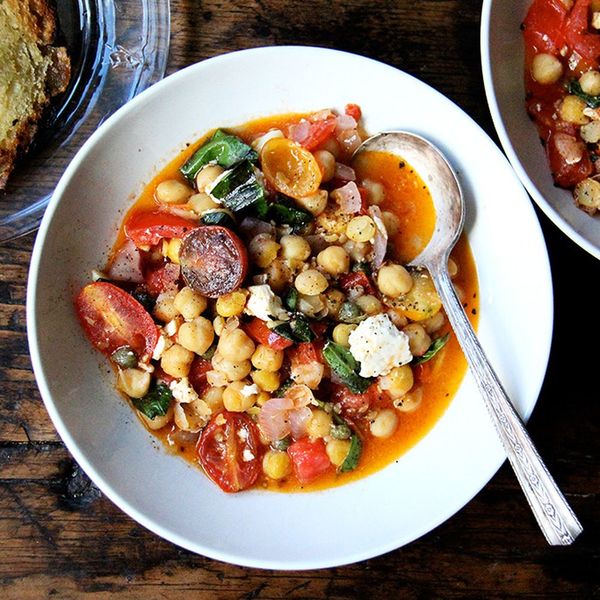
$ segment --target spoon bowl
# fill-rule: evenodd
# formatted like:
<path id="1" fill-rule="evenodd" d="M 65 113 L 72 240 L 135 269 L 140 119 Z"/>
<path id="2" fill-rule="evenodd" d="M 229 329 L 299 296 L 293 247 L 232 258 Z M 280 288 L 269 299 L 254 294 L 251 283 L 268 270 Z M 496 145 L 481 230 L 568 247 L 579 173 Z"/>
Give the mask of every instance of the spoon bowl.
<path id="1" fill-rule="evenodd" d="M 512 466 L 539 525 L 548 542 L 553 545 L 569 545 L 581 533 L 582 527 L 542 461 L 519 416 L 513 406 L 478 340 L 453 287 L 448 271 L 448 260 L 451 251 L 462 233 L 465 217 L 465 211 L 462 193 L 456 176 L 443 154 L 426 139 L 408 132 L 394 131 L 380 133 L 364 141 L 354 155 L 364 152 L 375 151 L 390 153 L 410 164 L 428 186 L 436 213 L 436 221 L 433 234 L 422 252 L 410 262 L 408 266 L 423 267 L 428 269 L 457 338 Z"/>

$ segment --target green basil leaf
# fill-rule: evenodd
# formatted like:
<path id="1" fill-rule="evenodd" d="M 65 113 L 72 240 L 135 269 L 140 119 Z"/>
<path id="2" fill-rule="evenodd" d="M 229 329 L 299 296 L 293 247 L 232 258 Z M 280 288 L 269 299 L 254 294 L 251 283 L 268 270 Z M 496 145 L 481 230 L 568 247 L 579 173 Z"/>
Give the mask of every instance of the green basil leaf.
<path id="1" fill-rule="evenodd" d="M 167 384 L 163 383 L 157 383 L 143 398 L 132 398 L 132 402 L 136 409 L 137 409 L 150 419 L 166 415 L 168 409 L 173 397 L 172 393 Z"/>
<path id="2" fill-rule="evenodd" d="M 358 465 L 362 452 L 362 443 L 357 434 L 353 434 L 350 439 L 350 446 L 348 454 L 340 467 L 340 472 L 347 472 L 355 469 Z"/>
<path id="3" fill-rule="evenodd" d="M 235 212 L 251 207 L 256 211 L 259 216 L 265 216 L 267 211 L 267 204 L 264 186 L 259 182 L 252 164 L 250 161 L 244 160 L 236 165 L 222 176 L 210 191 L 211 195 L 222 202 L 224 206 Z"/>
<path id="4" fill-rule="evenodd" d="M 348 389 L 354 393 L 363 393 L 374 383 L 374 378 L 367 378 L 360 376 L 357 372 L 358 368 L 358 364 L 348 349 L 332 341 L 328 341 L 323 350 L 323 356 L 331 368 Z"/>
<path id="5" fill-rule="evenodd" d="M 284 302 L 285 306 L 289 311 L 294 312 L 297 310 L 298 299 L 299 297 L 298 291 L 294 287 L 290 287 L 287 291 L 284 297 Z"/>
<path id="6" fill-rule="evenodd" d="M 600 107 L 600 95 L 591 95 L 584 92 L 583 91 L 579 82 L 575 79 L 570 81 L 568 85 L 568 89 L 569 93 L 573 94 L 579 97 L 586 102 L 589 107 L 594 109 Z"/>
<path id="7" fill-rule="evenodd" d="M 199 171 L 205 166 L 210 163 L 215 163 L 226 169 L 231 167 L 242 160 L 248 160 L 254 162 L 258 161 L 258 156 L 256 152 L 239 138 L 233 135 L 227 134 L 221 130 L 217 130 L 213 136 L 196 151 L 180 169 L 180 171 L 189 181 L 193 182 Z"/>
<path id="8" fill-rule="evenodd" d="M 448 332 L 447 334 L 441 337 L 434 339 L 426 352 L 422 356 L 418 357 L 413 360 L 413 364 L 421 364 L 430 360 L 445 346 L 449 339 L 450 335 Z"/>
<path id="9" fill-rule="evenodd" d="M 217 225 L 231 229 L 235 227 L 235 222 L 227 212 L 219 210 L 213 210 L 206 213 L 201 217 L 201 221 L 206 225 Z"/>
<path id="10" fill-rule="evenodd" d="M 281 201 L 270 203 L 268 210 L 268 218 L 280 225 L 289 225 L 293 232 L 298 232 L 303 230 L 313 219 L 313 215 L 305 209 L 295 206 L 280 200 Z"/>
<path id="11" fill-rule="evenodd" d="M 316 337 L 310 326 L 309 321 L 300 313 L 295 313 L 288 322 L 282 323 L 274 328 L 274 331 L 280 335 L 294 342 L 310 342 Z"/>

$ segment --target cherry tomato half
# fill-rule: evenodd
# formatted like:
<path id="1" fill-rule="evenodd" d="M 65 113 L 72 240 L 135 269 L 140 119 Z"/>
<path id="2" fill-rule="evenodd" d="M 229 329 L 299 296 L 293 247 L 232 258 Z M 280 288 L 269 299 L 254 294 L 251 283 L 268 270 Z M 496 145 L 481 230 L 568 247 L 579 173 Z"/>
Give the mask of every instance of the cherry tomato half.
<path id="1" fill-rule="evenodd" d="M 129 294 L 120 288 L 108 282 L 95 282 L 85 286 L 75 300 L 76 311 L 87 336 L 95 347 L 105 354 L 109 355 L 117 349 L 126 345 L 132 347 L 142 361 L 149 361 L 158 340 L 158 330 L 152 318 L 142 305 Z"/>
<path id="2" fill-rule="evenodd" d="M 269 329 L 265 322 L 258 318 L 253 318 L 248 324 L 244 325 L 244 329 L 249 336 L 256 342 L 270 347 L 276 350 L 282 350 L 292 345 L 292 341 Z"/>
<path id="3" fill-rule="evenodd" d="M 223 411 L 213 416 L 201 434 L 197 447 L 197 453 L 203 468 L 209 477 L 225 492 L 233 493 L 249 488 L 255 483 L 260 471 L 259 448 L 259 438 L 256 426 L 248 416 L 242 413 Z"/>
<path id="4" fill-rule="evenodd" d="M 273 138 L 266 142 L 261 151 L 261 165 L 266 179 L 277 191 L 296 199 L 311 195 L 317 192 L 322 179 L 322 175 L 317 162 L 312 153 L 294 141 L 284 138 Z"/>
<path id="5" fill-rule="evenodd" d="M 308 438 L 303 438 L 290 445 L 287 451 L 292 461 L 293 469 L 295 475 L 298 481 L 302 484 L 307 484 L 313 481 L 331 469 L 332 464 L 326 452 L 325 445 L 322 438 L 312 441 Z"/>
<path id="6" fill-rule="evenodd" d="M 134 242 L 135 246 L 151 246 L 157 244 L 162 238 L 181 238 L 188 232 L 198 226 L 195 222 L 186 219 L 177 215 L 160 211 L 154 211 L 150 212 L 137 212 L 130 216 L 125 223 L 124 227 L 125 235 Z"/>

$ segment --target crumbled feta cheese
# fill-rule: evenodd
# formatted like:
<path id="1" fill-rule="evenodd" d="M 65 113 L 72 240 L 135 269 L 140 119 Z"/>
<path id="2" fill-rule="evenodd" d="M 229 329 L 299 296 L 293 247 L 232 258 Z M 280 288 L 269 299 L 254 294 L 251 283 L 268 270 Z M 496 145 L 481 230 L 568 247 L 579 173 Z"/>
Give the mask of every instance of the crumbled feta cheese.
<path id="1" fill-rule="evenodd" d="M 193 402 L 199 399 L 199 397 L 192 386 L 187 377 L 182 377 L 181 379 L 173 381 L 168 385 L 172 393 L 175 400 L 180 403 L 188 403 Z"/>
<path id="2" fill-rule="evenodd" d="M 381 314 L 369 317 L 360 323 L 357 328 L 352 331 L 349 337 L 350 349 L 351 354 L 361 365 L 360 375 L 364 377 L 374 377 L 387 374 L 395 367 L 406 364 L 412 360 L 412 355 L 409 348 L 409 338 L 405 333 L 396 328 L 387 315 Z"/>
<path id="3" fill-rule="evenodd" d="M 280 298 L 275 295 L 268 284 L 248 286 L 250 294 L 246 304 L 245 312 L 250 315 L 255 316 L 264 321 L 279 320 L 288 320 L 289 316 L 287 312 L 282 306 L 282 302 Z"/>
<path id="4" fill-rule="evenodd" d="M 177 319 L 173 319 L 167 323 L 166 324 L 163 329 L 164 333 L 166 334 L 166 336 L 170 337 L 174 336 L 177 332 L 179 327 L 179 322 Z"/>
<path id="5" fill-rule="evenodd" d="M 244 448 L 243 452 L 242 453 L 242 458 L 244 462 L 249 462 L 255 459 L 254 455 L 248 448 Z"/>
<path id="6" fill-rule="evenodd" d="M 153 352 L 152 357 L 153 360 L 160 360 L 163 353 L 166 348 L 165 336 L 159 335 L 158 340 Z"/>
<path id="7" fill-rule="evenodd" d="M 260 390 L 256 384 L 251 384 L 253 385 L 246 385 L 242 388 L 240 392 L 242 396 L 247 397 L 261 393 L 260 392 Z"/>

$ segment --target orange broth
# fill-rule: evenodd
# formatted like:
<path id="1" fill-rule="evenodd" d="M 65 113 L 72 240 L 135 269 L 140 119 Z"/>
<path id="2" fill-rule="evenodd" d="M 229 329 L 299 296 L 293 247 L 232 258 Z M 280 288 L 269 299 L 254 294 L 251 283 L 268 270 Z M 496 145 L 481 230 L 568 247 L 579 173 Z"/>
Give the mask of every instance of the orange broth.
<path id="1" fill-rule="evenodd" d="M 263 476 L 255 485 L 276 491 L 295 492 L 316 490 L 336 486 L 361 478 L 377 471 L 397 459 L 426 435 L 443 414 L 460 385 L 466 371 L 466 362 L 455 337 L 451 335 L 450 340 L 434 359 L 415 369 L 415 382 L 423 386 L 423 400 L 415 412 L 398 412 L 398 427 L 388 439 L 376 439 L 366 434 L 359 466 L 354 470 L 346 473 L 337 473 L 333 469 L 309 485 L 301 485 L 292 477 L 277 482 Z M 400 221 L 399 231 L 391 237 L 398 259 L 404 263 L 410 261 L 425 247 L 433 232 L 435 224 L 435 212 L 429 190 L 421 178 L 409 164 L 395 156 L 380 151 L 363 154 L 354 164 L 358 180 L 368 179 L 380 182 L 385 188 L 385 199 L 380 208 L 394 213 Z M 452 252 L 452 257 L 458 266 L 458 273 L 453 282 L 460 288 L 464 307 L 473 326 L 477 328 L 479 308 L 478 283 L 475 263 L 467 240 L 464 234 Z M 140 211 L 149 210 L 155 206 L 154 190 L 161 181 L 171 179 L 185 181 L 178 169 L 213 132 L 209 132 L 198 141 L 188 145 L 151 180 L 127 215 Z M 301 114 L 289 114 L 257 120 L 229 130 L 248 142 L 261 133 L 302 118 Z M 200 468 L 193 444 L 182 445 L 169 443 L 171 427 L 167 426 L 160 431 L 150 431 L 163 442 L 166 448 Z M 115 250 L 122 244 L 125 237 L 121 228 Z M 447 322 L 440 334 L 451 330 Z"/>

